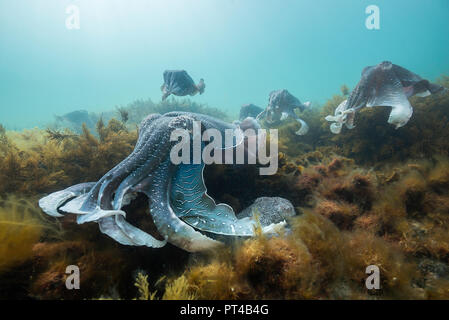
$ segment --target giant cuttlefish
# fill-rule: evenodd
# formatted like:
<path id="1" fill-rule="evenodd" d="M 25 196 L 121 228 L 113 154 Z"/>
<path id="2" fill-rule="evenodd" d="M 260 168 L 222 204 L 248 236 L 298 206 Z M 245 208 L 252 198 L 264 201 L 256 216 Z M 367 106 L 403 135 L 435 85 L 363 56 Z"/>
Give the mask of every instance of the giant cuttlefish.
<path id="1" fill-rule="evenodd" d="M 168 96 L 172 94 L 178 96 L 184 96 L 188 95 L 192 96 L 198 93 L 203 94 L 205 89 L 205 84 L 204 79 L 200 79 L 199 83 L 195 84 L 193 80 L 188 73 L 184 70 L 167 70 L 163 72 L 164 83 L 161 87 L 161 91 L 163 92 L 162 101 L 164 101 Z"/>
<path id="2" fill-rule="evenodd" d="M 239 121 L 243 121 L 245 119 L 249 117 L 256 118 L 260 113 L 264 111 L 263 109 L 253 104 L 246 104 L 241 107 L 239 115 Z"/>
<path id="3" fill-rule="evenodd" d="M 300 129 L 295 132 L 298 135 L 304 135 L 308 132 L 309 128 L 306 122 L 298 117 L 295 112 L 295 109 L 299 109 L 301 112 L 310 107 L 310 102 L 301 103 L 299 99 L 294 96 L 286 89 L 276 90 L 271 92 L 269 96 L 269 101 L 268 105 L 265 110 L 258 115 L 256 120 L 260 120 L 264 119 L 267 123 L 272 124 L 278 123 L 290 117 L 294 119 L 299 122 L 301 126 Z"/>
<path id="4" fill-rule="evenodd" d="M 431 83 L 408 70 L 392 63 L 387 60 L 375 66 L 369 66 L 363 69 L 361 79 L 350 95 L 348 99 L 342 102 L 336 109 L 334 115 L 330 115 L 325 118 L 328 121 L 333 122 L 329 129 L 335 134 L 340 133 L 344 123 L 348 129 L 354 128 L 354 121 L 355 113 L 363 107 L 386 106 L 392 108 L 387 122 L 398 128 L 404 126 L 412 116 L 413 110 L 408 98 L 414 95 L 423 97 L 445 90 L 442 86 Z"/>
<path id="5" fill-rule="evenodd" d="M 188 163 L 172 164 L 170 153 L 174 145 L 171 135 L 174 130 L 182 129 L 189 133 L 194 132 L 194 126 L 200 121 L 202 130 L 214 128 L 224 135 L 226 129 L 239 129 L 233 125 L 205 115 L 185 112 L 171 112 L 163 115 L 153 113 L 141 122 L 139 129 L 139 136 L 134 150 L 129 156 L 103 176 L 98 182 L 82 183 L 51 194 L 41 199 L 39 204 L 43 211 L 52 216 L 59 217 L 67 213 L 77 214 L 77 223 L 97 222 L 101 231 L 122 244 L 127 245 L 145 246 L 158 248 L 163 246 L 168 242 L 190 252 L 206 250 L 221 244 L 215 239 L 238 236 L 249 237 L 255 234 L 256 220 L 248 216 L 238 219 L 231 207 L 225 204 L 217 204 L 207 193 L 203 178 L 204 162 L 196 164 Z M 126 214 L 122 209 L 137 193 L 144 193 L 149 199 L 150 214 L 158 233 L 166 239 L 160 240 L 127 222 Z M 285 220 L 279 219 L 279 214 L 286 216 L 294 210 L 284 203 L 289 201 L 284 199 L 280 201 L 276 200 L 264 218 L 260 221 L 263 232 L 274 233 L 285 224 Z M 232 142 L 234 148 L 241 143 L 236 137 Z M 201 149 L 208 147 L 202 142 Z M 218 152 L 228 149 L 219 147 Z M 213 239 L 205 234 L 217 236 Z"/>

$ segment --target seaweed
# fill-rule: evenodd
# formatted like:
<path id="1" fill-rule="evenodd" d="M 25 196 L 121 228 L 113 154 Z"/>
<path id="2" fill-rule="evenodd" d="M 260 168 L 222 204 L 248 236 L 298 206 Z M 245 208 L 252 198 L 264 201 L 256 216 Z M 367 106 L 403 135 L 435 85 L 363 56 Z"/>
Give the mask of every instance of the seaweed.
<path id="1" fill-rule="evenodd" d="M 190 289 L 186 277 L 183 275 L 179 277 L 168 282 L 166 285 L 164 294 L 162 298 L 164 300 L 195 300 L 196 296 L 195 292 Z"/>
<path id="2" fill-rule="evenodd" d="M 427 160 L 411 161 L 394 166 L 389 163 L 375 169 L 362 169 L 350 159 L 339 157 L 327 157 L 323 155 L 315 159 L 320 164 L 308 166 L 294 178 L 298 180 L 294 185 L 303 199 L 305 206 L 297 209 L 303 214 L 290 220 L 291 233 L 283 237 L 269 239 L 262 237 L 241 242 L 237 241 L 233 246 L 210 257 L 195 261 L 184 273 L 189 285 L 200 299 L 358 299 L 435 299 L 447 297 L 446 291 L 449 272 L 435 274 L 435 269 L 447 265 L 449 257 L 449 217 L 449 191 L 446 187 L 449 168 L 449 160 L 443 157 Z M 376 265 L 380 268 L 381 290 L 368 290 L 365 286 L 366 275 L 365 270 L 368 265 Z M 284 163 L 289 163 L 289 158 L 283 155 Z M 423 261 L 430 261 L 428 267 L 424 267 Z"/>
<path id="3" fill-rule="evenodd" d="M 39 241 L 44 234 L 48 238 L 52 237 L 61 239 L 62 235 L 62 231 L 58 222 L 54 222 L 44 217 L 39 208 L 32 204 L 29 200 L 11 195 L 4 199 L 0 199 L 0 274 L 31 259 L 33 245 Z"/>
<path id="4" fill-rule="evenodd" d="M 376 263 L 381 268 L 382 280 L 382 298 L 401 298 L 422 297 L 422 291 L 413 286 L 413 278 L 417 271 L 412 264 L 405 261 L 405 255 L 385 241 L 374 236 L 366 236 L 361 231 L 353 234 L 339 231 L 328 219 L 309 211 L 292 221 L 292 233 L 284 238 L 259 238 L 247 240 L 226 254 L 215 254 L 212 258 L 190 267 L 184 274 L 187 281 L 186 287 L 191 286 L 200 299 L 318 299 L 322 298 L 345 299 L 355 298 L 368 299 L 377 296 L 364 287 L 366 266 Z"/>
<path id="5" fill-rule="evenodd" d="M 127 110 L 123 107 L 117 107 L 117 111 L 119 115 L 122 122 L 125 123 L 129 120 L 129 111 Z"/>
<path id="6" fill-rule="evenodd" d="M 19 147 L 15 140 L 8 139 L 8 144 L 2 147 L 3 151 L 0 160 L 0 185 L 0 194 L 9 193 L 13 194 L 34 195 L 54 191 L 58 188 L 75 184 L 84 181 L 96 181 L 111 168 L 125 158 L 133 149 L 137 136 L 137 130 L 130 131 L 119 121 L 113 119 L 105 126 L 98 125 L 99 138 L 95 137 L 84 124 L 82 134 L 76 135 L 66 131 L 62 132 L 49 129 L 45 131 L 36 131 L 36 135 L 41 135 L 43 142 L 34 144 L 29 148 L 23 144 Z"/>
<path id="7" fill-rule="evenodd" d="M 164 102 L 138 101 L 99 116 L 94 129 L 83 124 L 76 132 L 56 127 L 43 130 L 38 128 L 16 132 L 0 127 L 0 228 L 2 240 L 0 264 L 0 280 L 10 288 L 13 282 L 25 287 L 12 293 L 43 299 L 72 299 L 106 297 L 149 299 L 437 299 L 448 298 L 449 278 L 449 133 L 447 125 L 449 98 L 448 92 L 423 99 L 413 97 L 414 115 L 407 125 L 395 131 L 387 122 L 388 108 L 366 108 L 357 114 L 355 128 L 334 136 L 329 130 L 329 123 L 323 119 L 348 95 L 347 87 L 342 86 L 341 93 L 332 97 L 322 107 L 314 106 L 300 115 L 310 126 L 309 135 L 298 137 L 295 133 L 299 124 L 292 120 L 279 128 L 279 170 L 274 176 L 259 176 L 255 166 L 208 166 L 205 171 L 205 179 L 209 192 L 216 200 L 229 203 L 237 213 L 261 196 L 280 196 L 291 200 L 299 215 L 289 220 L 289 232 L 282 236 L 270 238 L 260 235 L 251 239 L 237 239 L 228 246 L 208 255 L 189 254 L 169 245 L 159 250 L 121 246 L 103 235 L 92 225 L 78 226 L 72 216 L 61 218 L 62 229 L 56 220 L 44 218 L 36 205 L 36 200 L 45 194 L 81 182 L 96 181 L 132 151 L 137 138 L 137 123 L 149 113 L 180 110 L 204 113 L 228 120 L 228 116 L 219 110 L 185 100 L 168 99 Z M 65 268 L 71 264 L 79 265 L 84 280 L 81 290 L 64 290 Z M 136 224 L 147 226 L 148 199 L 137 199 L 125 209 L 130 218 L 140 216 Z M 379 266 L 381 278 L 381 290 L 367 290 L 364 284 L 366 267 L 372 264 Z M 151 284 L 143 271 L 133 278 L 134 270 L 148 270 L 157 283 Z M 438 82 L 449 87 L 449 77 L 443 76 Z M 118 113 L 119 120 L 112 117 Z"/>
<path id="8" fill-rule="evenodd" d="M 59 130 L 55 130 L 48 128 L 45 130 L 47 134 L 49 139 L 56 142 L 57 145 L 59 145 L 64 142 L 64 140 L 71 138 L 75 138 L 77 136 L 68 132 L 67 131 L 63 132 Z"/>
<path id="9" fill-rule="evenodd" d="M 148 275 L 144 274 L 141 272 L 139 272 L 136 277 L 136 279 L 134 284 L 137 288 L 139 293 L 137 300 L 155 300 L 156 295 L 157 291 L 151 292 L 150 293 L 148 279 Z"/>

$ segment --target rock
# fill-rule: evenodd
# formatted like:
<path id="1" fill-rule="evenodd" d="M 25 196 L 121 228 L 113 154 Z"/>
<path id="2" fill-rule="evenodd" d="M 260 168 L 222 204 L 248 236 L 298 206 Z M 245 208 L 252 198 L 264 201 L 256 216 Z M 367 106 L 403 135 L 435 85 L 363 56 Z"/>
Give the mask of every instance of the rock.
<path id="1" fill-rule="evenodd" d="M 288 218 L 296 215 L 295 210 L 292 204 L 289 200 L 279 197 L 260 197 L 255 200 L 253 204 L 245 209 L 236 216 L 240 219 L 253 216 L 254 213 L 258 213 L 260 222 L 263 227 L 268 226 L 271 224 L 281 222 Z"/>

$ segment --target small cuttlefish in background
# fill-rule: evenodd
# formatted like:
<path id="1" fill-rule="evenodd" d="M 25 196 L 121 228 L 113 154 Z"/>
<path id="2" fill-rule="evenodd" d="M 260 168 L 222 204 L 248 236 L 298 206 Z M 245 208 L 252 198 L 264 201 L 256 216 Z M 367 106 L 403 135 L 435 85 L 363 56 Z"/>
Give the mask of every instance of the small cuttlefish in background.
<path id="1" fill-rule="evenodd" d="M 300 123 L 301 125 L 300 129 L 295 133 L 298 135 L 304 135 L 308 132 L 309 128 L 306 122 L 299 118 L 296 114 L 294 110 L 298 108 L 301 112 L 310 107 L 310 102 L 301 103 L 299 99 L 294 96 L 285 89 L 280 90 L 272 91 L 269 96 L 269 102 L 267 108 L 261 113 L 257 116 L 257 120 L 264 119 L 270 124 L 283 121 L 289 117 L 291 117 Z"/>
<path id="2" fill-rule="evenodd" d="M 172 94 L 178 96 L 184 96 L 188 95 L 192 96 L 198 93 L 202 94 L 205 89 L 205 84 L 204 79 L 200 79 L 199 83 L 195 84 L 192 78 L 188 74 L 185 70 L 167 70 L 163 73 L 164 83 L 161 87 L 161 91 L 163 92 L 162 101 L 164 101 L 168 96 Z"/>
<path id="3" fill-rule="evenodd" d="M 241 107 L 239 116 L 239 120 L 242 121 L 248 117 L 256 118 L 260 113 L 264 111 L 263 108 L 260 107 L 253 104 L 246 104 Z"/>
<path id="4" fill-rule="evenodd" d="M 387 60 L 375 66 L 369 66 L 363 69 L 361 79 L 350 95 L 348 99 L 342 102 L 336 109 L 334 115 L 328 115 L 325 119 L 328 121 L 333 122 L 330 127 L 331 132 L 337 134 L 341 132 L 344 123 L 348 129 L 354 128 L 354 118 L 357 111 L 364 107 L 385 106 L 392 107 L 388 122 L 398 128 L 404 126 L 412 116 L 413 110 L 408 98 L 414 95 L 424 97 L 446 90 L 445 88 L 439 85 L 431 83 L 408 70 L 392 63 Z"/>

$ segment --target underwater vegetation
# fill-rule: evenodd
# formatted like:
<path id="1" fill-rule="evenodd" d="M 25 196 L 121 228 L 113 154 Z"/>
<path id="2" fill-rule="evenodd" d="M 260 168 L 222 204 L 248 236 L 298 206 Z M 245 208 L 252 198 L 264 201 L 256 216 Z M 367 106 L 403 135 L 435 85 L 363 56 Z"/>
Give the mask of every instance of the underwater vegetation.
<path id="1" fill-rule="evenodd" d="M 283 237 L 273 238 L 260 237 L 236 243 L 231 247 L 195 262 L 188 266 L 183 276 L 188 280 L 187 286 L 201 299 L 406 299 L 447 298 L 449 293 L 447 285 L 449 277 L 448 254 L 448 220 L 449 189 L 443 186 L 448 182 L 449 160 L 445 158 L 408 163 L 378 171 L 357 168 L 353 160 L 342 158 L 326 158 L 322 164 L 306 168 L 297 178 L 297 187 L 302 189 L 304 198 L 311 197 L 308 206 L 296 208 L 301 214 L 291 219 L 292 232 Z M 381 290 L 367 290 L 364 284 L 366 277 L 365 268 L 370 265 L 379 266 L 381 275 Z"/>
<path id="2" fill-rule="evenodd" d="M 228 114 L 222 110 L 203 104 L 198 103 L 185 98 L 183 99 L 169 98 L 165 100 L 154 104 L 150 99 L 146 100 L 137 100 L 124 107 L 129 113 L 131 123 L 139 124 L 143 118 L 152 113 L 158 113 L 163 114 L 174 111 L 182 111 L 202 114 L 212 116 L 224 120 L 232 120 Z"/>
<path id="3" fill-rule="evenodd" d="M 25 289 L 29 286 L 29 277 L 31 274 L 33 266 L 33 248 L 41 239 L 46 238 L 52 240 L 62 240 L 64 235 L 64 231 L 58 221 L 52 219 L 48 219 L 35 204 L 36 199 L 28 198 L 20 198 L 12 195 L 0 197 L 0 298 L 15 298 L 22 299 L 28 296 L 29 292 Z"/>
<path id="4" fill-rule="evenodd" d="M 94 136 L 88 128 L 83 125 L 83 132 L 78 135 L 68 131 L 42 130 L 35 129 L 30 139 L 28 132 L 2 135 L 0 147 L 0 194 L 11 194 L 30 195 L 49 192 L 63 186 L 82 181 L 89 181 L 97 179 L 109 169 L 128 155 L 133 148 L 137 137 L 137 131 L 128 131 L 120 121 L 113 119 L 106 125 L 99 120 L 97 128 L 98 137 Z"/>
<path id="5" fill-rule="evenodd" d="M 80 134 L 83 132 L 83 123 L 94 134 L 96 134 L 96 126 L 99 120 L 106 123 L 113 119 L 117 119 L 124 124 L 130 130 L 134 130 L 139 123 L 148 115 L 154 113 L 164 114 L 168 112 L 177 111 L 182 111 L 205 114 L 219 118 L 223 120 L 232 120 L 228 114 L 217 108 L 211 107 L 205 104 L 200 104 L 185 98 L 182 99 L 172 98 L 167 99 L 156 103 L 150 99 L 144 100 L 142 99 L 136 100 L 126 105 L 116 106 L 113 110 L 105 111 L 100 113 L 90 112 L 83 110 L 74 111 L 61 116 L 55 116 L 55 121 L 49 124 L 50 129 L 64 131 L 66 128 L 75 133 Z"/>
<path id="6" fill-rule="evenodd" d="M 52 127 L 48 130 L 34 129 L 17 132 L 0 129 L 0 236 L 3 240 L 0 246 L 0 298 L 73 299 L 121 298 L 126 299 L 443 299 L 449 299 L 449 93 L 411 98 L 414 111 L 410 121 L 398 130 L 387 123 L 389 110 L 385 108 L 366 108 L 358 112 L 354 129 L 343 128 L 339 135 L 332 134 L 324 117 L 332 112 L 350 93 L 343 85 L 341 94 L 336 95 L 321 107 L 314 106 L 303 111 L 300 116 L 309 126 L 308 134 L 300 137 L 295 134 L 300 125 L 293 118 L 279 128 L 279 170 L 274 176 L 260 176 L 254 166 L 237 167 L 220 165 L 207 166 L 204 173 L 208 192 L 217 202 L 229 203 L 237 213 L 262 196 L 279 196 L 290 200 L 296 210 L 297 216 L 289 218 L 291 232 L 279 237 L 258 236 L 251 239 L 238 239 L 210 254 L 189 254 L 169 244 L 161 249 L 122 246 L 103 236 L 95 225 L 77 225 L 75 219 L 69 216 L 60 219 L 60 226 L 54 219 L 43 219 L 36 200 L 42 196 L 80 182 L 96 181 L 133 151 L 138 135 L 136 124 L 149 113 L 182 110 L 173 98 L 156 105 L 144 100 L 124 107 L 128 119 L 116 109 L 114 118 L 100 117 L 93 128 L 82 126 L 79 132 Z M 66 265 L 79 264 L 82 276 L 81 290 L 65 290 Z M 131 219 L 145 220 L 149 205 L 146 198 L 138 198 L 126 209 Z M 373 264 L 380 268 L 381 290 L 369 290 L 365 288 L 366 267 Z M 198 104 L 190 111 L 222 116 Z M 442 77 L 437 83 L 449 88 L 449 77 Z"/>
<path id="7" fill-rule="evenodd" d="M 14 196 L 10 196 L 4 199 L 0 199 L 0 237 L 0 273 L 7 271 L 14 267 L 23 263 L 32 257 L 32 250 L 33 246 L 45 233 L 50 231 L 60 235 L 60 231 L 58 227 L 58 223 L 43 216 L 41 211 L 30 201 L 26 199 L 21 199 Z"/>

